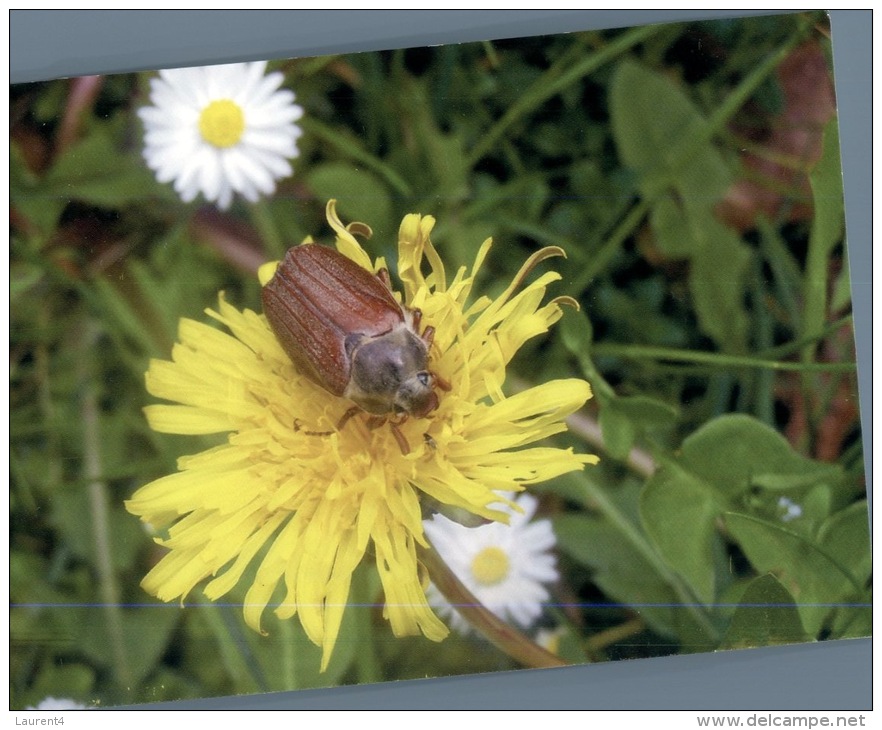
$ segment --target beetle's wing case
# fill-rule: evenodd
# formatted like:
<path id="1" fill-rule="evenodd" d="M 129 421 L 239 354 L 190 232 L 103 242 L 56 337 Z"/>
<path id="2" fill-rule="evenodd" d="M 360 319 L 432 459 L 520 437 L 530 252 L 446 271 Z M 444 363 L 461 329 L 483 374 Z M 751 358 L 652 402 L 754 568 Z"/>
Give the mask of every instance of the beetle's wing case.
<path id="1" fill-rule="evenodd" d="M 300 372 L 336 395 L 342 395 L 350 381 L 351 365 L 346 348 L 347 337 L 357 333 L 372 337 L 386 333 L 404 321 L 404 311 L 386 286 L 374 275 L 333 249 L 314 244 L 304 244 L 289 249 L 273 277 L 263 289 L 262 295 L 265 314 L 282 346 Z"/>

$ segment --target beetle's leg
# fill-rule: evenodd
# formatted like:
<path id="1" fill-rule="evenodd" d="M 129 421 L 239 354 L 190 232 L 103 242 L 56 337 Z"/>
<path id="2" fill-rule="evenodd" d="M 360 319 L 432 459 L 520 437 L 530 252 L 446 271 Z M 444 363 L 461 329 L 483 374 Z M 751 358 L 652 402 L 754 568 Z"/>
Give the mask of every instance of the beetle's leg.
<path id="1" fill-rule="evenodd" d="M 293 428 L 295 432 L 301 432 L 306 435 L 315 436 L 326 436 L 330 435 L 334 433 L 334 431 L 323 431 L 321 432 L 304 430 L 301 428 L 299 419 L 294 419 L 293 424 Z"/>
<path id="2" fill-rule="evenodd" d="M 341 431 L 348 421 L 353 417 L 358 414 L 361 410 L 358 406 L 351 406 L 343 415 L 337 425 L 337 431 Z"/>
<path id="3" fill-rule="evenodd" d="M 386 268 L 381 268 L 376 274 L 377 278 L 391 291 L 391 281 L 389 273 Z"/>
<path id="4" fill-rule="evenodd" d="M 378 428 L 384 424 L 388 419 L 384 416 L 373 415 L 368 418 L 366 423 L 369 430 L 374 430 Z"/>
<path id="5" fill-rule="evenodd" d="M 358 414 L 362 410 L 357 406 L 353 406 L 346 411 L 338 422 L 336 427 L 336 431 L 311 431 L 303 430 L 300 425 L 299 419 L 294 419 L 294 430 L 308 435 L 317 436 L 327 436 L 337 432 L 341 431 L 351 418 Z"/>
<path id="6" fill-rule="evenodd" d="M 389 425 L 403 455 L 409 454 L 410 450 L 408 442 L 396 423 L 390 420 Z"/>
<path id="7" fill-rule="evenodd" d="M 452 387 L 451 383 L 434 372 L 431 373 L 435 383 L 441 390 L 447 392 L 451 391 Z"/>
<path id="8" fill-rule="evenodd" d="M 427 348 L 427 350 L 430 349 L 434 341 L 435 329 L 433 326 L 428 326 L 425 330 L 420 336 Z M 414 324 L 418 330 L 418 322 Z"/>
<path id="9" fill-rule="evenodd" d="M 408 414 L 405 413 L 401 419 L 397 422 L 385 416 L 374 415 L 367 418 L 367 427 L 372 430 L 388 423 L 393 435 L 396 440 L 403 455 L 410 453 L 410 447 L 404 435 L 398 427 L 407 420 Z"/>

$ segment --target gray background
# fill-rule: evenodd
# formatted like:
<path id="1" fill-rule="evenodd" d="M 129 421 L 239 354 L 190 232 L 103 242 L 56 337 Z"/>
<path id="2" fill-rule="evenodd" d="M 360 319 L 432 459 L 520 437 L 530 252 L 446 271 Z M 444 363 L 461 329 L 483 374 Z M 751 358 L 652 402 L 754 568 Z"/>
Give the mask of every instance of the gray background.
<path id="1" fill-rule="evenodd" d="M 272 58 L 304 56 L 506 38 L 653 23 L 732 17 L 748 14 L 736 11 L 551 11 L 39 11 L 10 11 L 10 83 L 80 75 Z M 541 670 L 152 705 L 148 707 L 183 709 L 528 709 L 849 710 L 871 709 L 871 639 L 867 639 Z M 858 374 L 869 491 L 871 484 L 871 229 L 872 11 L 831 11 L 835 71 L 845 185 L 847 227 L 859 367 Z"/>

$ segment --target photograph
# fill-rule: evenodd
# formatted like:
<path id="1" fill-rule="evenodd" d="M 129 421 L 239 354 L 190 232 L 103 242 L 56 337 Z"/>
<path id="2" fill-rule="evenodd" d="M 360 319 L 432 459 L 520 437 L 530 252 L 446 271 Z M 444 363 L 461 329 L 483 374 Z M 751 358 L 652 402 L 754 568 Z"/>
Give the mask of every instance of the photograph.
<path id="1" fill-rule="evenodd" d="M 14 83 L 10 88 L 10 663 L 10 709 L 93 709 L 703 654 L 871 637 L 872 566 L 832 43 L 829 14 L 815 11 L 636 26 L 319 56 L 240 61 Z"/>

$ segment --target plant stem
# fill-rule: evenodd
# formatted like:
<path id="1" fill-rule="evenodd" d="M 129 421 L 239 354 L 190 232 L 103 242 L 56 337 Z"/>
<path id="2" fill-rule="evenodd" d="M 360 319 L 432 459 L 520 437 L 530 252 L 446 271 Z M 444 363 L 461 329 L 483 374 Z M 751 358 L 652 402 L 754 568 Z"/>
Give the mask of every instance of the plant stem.
<path id="1" fill-rule="evenodd" d="M 287 247 L 281 237 L 267 202 L 262 199 L 249 205 L 250 217 L 261 238 L 264 249 L 270 257 L 280 259 L 284 256 Z"/>
<path id="2" fill-rule="evenodd" d="M 123 626 L 118 587 L 112 564 L 113 547 L 111 543 L 109 505 L 107 486 L 101 477 L 102 470 L 100 422 L 93 359 L 98 332 L 96 326 L 87 320 L 83 325 L 84 331 L 79 339 L 80 347 L 78 373 L 82 393 L 80 405 L 83 445 L 83 475 L 86 482 L 90 513 L 95 565 L 98 576 L 99 588 L 106 619 L 115 680 L 120 688 L 132 687 L 132 676 L 125 652 Z"/>
<path id="3" fill-rule="evenodd" d="M 569 663 L 541 647 L 515 628 L 503 621 L 483 606 L 453 573 L 433 547 L 419 549 L 420 559 L 427 569 L 433 583 L 460 615 L 499 649 L 524 666 L 530 668 L 542 668 L 568 666 Z"/>
<path id="4" fill-rule="evenodd" d="M 715 111 L 699 134 L 695 135 L 681 151 L 673 172 L 688 165 L 695 159 L 699 150 L 723 130 L 724 126 L 803 38 L 808 28 L 802 28 L 797 32 L 739 84 Z M 644 190 L 641 201 L 631 210 L 592 259 L 591 264 L 582 271 L 571 287 L 572 292 L 581 292 L 608 263 L 621 245 L 629 236 L 649 211 L 656 198 L 667 189 L 668 181 L 663 179 L 651 189 Z M 508 113 L 497 126 L 507 119 Z"/>
<path id="5" fill-rule="evenodd" d="M 719 637 L 718 632 L 704 610 L 701 602 L 697 600 L 676 573 L 665 564 L 663 560 L 621 510 L 612 502 L 604 491 L 590 479 L 581 480 L 585 486 L 587 497 L 594 509 L 602 513 L 667 583 L 676 594 L 682 605 L 706 634 L 715 644 Z"/>
<path id="6" fill-rule="evenodd" d="M 785 371 L 853 372 L 857 366 L 855 362 L 821 363 L 785 362 L 757 357 L 729 355 L 721 353 L 697 351 L 663 347 L 608 343 L 594 344 L 593 350 L 596 355 L 621 357 L 633 359 L 654 359 L 680 362 L 713 364 L 728 368 L 747 367 Z"/>
<path id="7" fill-rule="evenodd" d="M 586 640 L 585 645 L 586 653 L 593 654 L 598 652 L 613 644 L 640 633 L 645 630 L 646 625 L 641 618 L 635 618 L 598 633 Z"/>
<path id="8" fill-rule="evenodd" d="M 647 25 L 632 29 L 618 37 L 603 48 L 589 55 L 565 71 L 555 67 L 544 74 L 525 91 L 523 95 L 514 102 L 503 116 L 477 144 L 466 161 L 465 166 L 471 169 L 494 147 L 510 127 L 542 105 L 543 103 L 583 77 L 595 71 L 603 65 L 660 30 L 663 26 Z"/>

